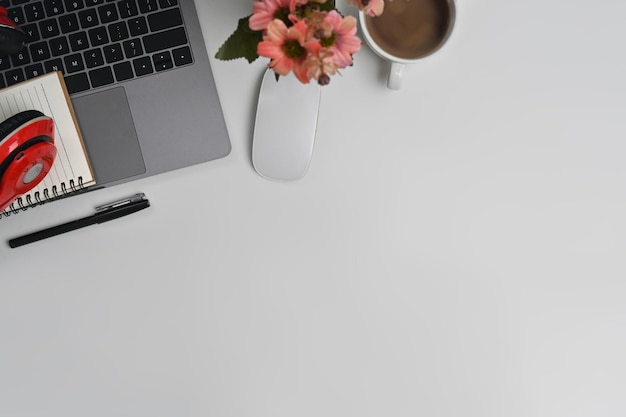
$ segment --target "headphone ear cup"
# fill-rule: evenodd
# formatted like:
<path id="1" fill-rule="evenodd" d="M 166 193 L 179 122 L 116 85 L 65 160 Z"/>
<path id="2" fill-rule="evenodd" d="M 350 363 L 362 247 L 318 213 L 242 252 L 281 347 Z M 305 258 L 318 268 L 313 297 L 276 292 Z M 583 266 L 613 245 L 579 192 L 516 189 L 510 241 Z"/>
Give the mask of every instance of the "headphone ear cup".
<path id="1" fill-rule="evenodd" d="M 23 47 L 26 39 L 26 35 L 13 20 L 9 18 L 6 8 L 0 6 L 0 55 L 10 55 L 20 51 Z"/>
<path id="2" fill-rule="evenodd" d="M 36 110 L 29 110 L 14 115 L 0 124 L 0 211 L 7 207 L 14 199 L 34 188 L 49 173 L 57 153 L 54 143 L 54 123 L 51 118 Z"/>
<path id="3" fill-rule="evenodd" d="M 0 144 L 5 140 L 7 136 L 20 126 L 25 123 L 38 117 L 46 116 L 42 112 L 35 110 L 27 110 L 16 114 L 10 117 L 4 121 L 0 123 Z"/>
<path id="4" fill-rule="evenodd" d="M 12 27 L 0 26 L 0 54 L 5 55 L 10 55 L 19 52 L 23 48 L 26 36 L 24 32 L 20 28 Z"/>
<path id="5" fill-rule="evenodd" d="M 51 168 L 57 153 L 56 148 L 51 142 L 39 142 L 29 147 L 28 151 L 20 152 L 6 170 L 3 177 L 0 181 L 3 188 L 8 187 L 13 195 L 20 195 L 26 193 L 36 186 L 47 174 Z"/>

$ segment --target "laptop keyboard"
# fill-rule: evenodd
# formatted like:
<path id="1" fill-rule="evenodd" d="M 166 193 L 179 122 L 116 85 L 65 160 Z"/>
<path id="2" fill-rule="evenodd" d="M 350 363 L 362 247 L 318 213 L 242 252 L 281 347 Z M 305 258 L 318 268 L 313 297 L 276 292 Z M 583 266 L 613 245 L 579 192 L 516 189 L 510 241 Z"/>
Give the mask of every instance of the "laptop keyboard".
<path id="1" fill-rule="evenodd" d="M 11 19 L 15 21 L 27 35 L 25 47 L 20 52 L 7 57 L 0 57 L 0 87 L 8 86 L 50 71 L 59 71 L 63 73 L 68 90 L 71 94 L 161 72 L 193 63 L 193 59 L 177 0 L 46 0 L 40 1 L 18 0 L 0 0 L 0 5 L 6 8 Z"/>

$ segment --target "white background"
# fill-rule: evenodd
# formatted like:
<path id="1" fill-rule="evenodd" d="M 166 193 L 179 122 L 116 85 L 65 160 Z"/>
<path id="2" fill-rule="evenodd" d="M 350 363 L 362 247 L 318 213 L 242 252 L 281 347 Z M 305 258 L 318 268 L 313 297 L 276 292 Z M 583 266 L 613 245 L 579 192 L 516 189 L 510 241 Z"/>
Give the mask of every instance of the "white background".
<path id="1" fill-rule="evenodd" d="M 448 45 L 426 61 L 409 69 L 402 92 L 385 89 L 385 65 L 365 45 L 355 57 L 355 63 L 323 89 L 316 145 L 309 173 L 297 183 L 275 183 L 259 177 L 251 166 L 251 142 L 258 87 L 267 61 L 212 62 L 233 146 L 232 153 L 224 159 L 53 203 L 0 221 L 2 240 L 92 213 L 93 207 L 142 190 L 153 205 L 141 213 L 16 249 L 0 244 L 0 416 L 91 416 L 411 417 L 626 416 L 626 217 L 626 117 L 625 1 L 619 0 L 525 0 L 458 0 L 457 24 Z M 242 17 L 251 13 L 251 0 L 197 0 L 211 58 Z M 337 2 L 344 13 L 356 14 L 345 2 Z M 298 130 L 285 119 L 284 129 Z"/>

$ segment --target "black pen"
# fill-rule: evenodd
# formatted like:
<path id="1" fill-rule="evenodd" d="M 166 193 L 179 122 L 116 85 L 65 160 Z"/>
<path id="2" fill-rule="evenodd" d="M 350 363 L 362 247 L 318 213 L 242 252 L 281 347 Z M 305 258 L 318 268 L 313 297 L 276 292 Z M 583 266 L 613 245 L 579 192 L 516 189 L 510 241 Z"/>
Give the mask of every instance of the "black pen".
<path id="1" fill-rule="evenodd" d="M 83 218 L 32 233 L 9 240 L 9 247 L 14 248 L 41 240 L 84 227 L 112 220 L 137 212 L 150 206 L 149 200 L 145 198 L 145 194 L 139 193 L 134 196 L 101 206 L 97 207 L 94 215 Z"/>

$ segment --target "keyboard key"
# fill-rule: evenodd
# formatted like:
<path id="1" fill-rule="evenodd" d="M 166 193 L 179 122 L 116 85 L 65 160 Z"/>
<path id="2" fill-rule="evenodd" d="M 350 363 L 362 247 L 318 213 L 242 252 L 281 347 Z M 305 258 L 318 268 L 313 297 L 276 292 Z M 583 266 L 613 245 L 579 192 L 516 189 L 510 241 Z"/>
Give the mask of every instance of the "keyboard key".
<path id="1" fill-rule="evenodd" d="M 48 17 L 55 16 L 62 14 L 64 12 L 64 8 L 61 0 L 45 0 L 44 3 L 45 9 Z"/>
<path id="2" fill-rule="evenodd" d="M 59 71 L 64 72 L 64 69 L 62 61 L 60 58 L 57 58 L 44 62 L 44 68 L 46 73 L 55 71 Z"/>
<path id="3" fill-rule="evenodd" d="M 23 81 L 27 78 L 25 78 L 23 70 L 19 68 L 7 71 L 5 74 L 6 80 L 7 85 L 12 85 L 19 82 Z"/>
<path id="4" fill-rule="evenodd" d="M 104 65 L 104 58 L 101 49 L 91 49 L 93 50 L 85 51 L 83 54 L 84 61 L 87 68 L 93 68 L 99 66 Z"/>
<path id="5" fill-rule="evenodd" d="M 130 36 L 125 22 L 121 22 L 113 23 L 108 26 L 109 35 L 112 42 L 119 41 L 126 39 Z"/>
<path id="6" fill-rule="evenodd" d="M 70 53 L 70 49 L 68 41 L 65 37 L 57 37 L 59 38 L 54 38 L 48 41 L 51 53 L 54 56 L 59 56 L 64 55 Z"/>
<path id="7" fill-rule="evenodd" d="M 185 47 L 178 48 L 173 50 L 172 53 L 175 65 L 180 66 L 190 64 L 193 62 L 193 58 L 191 54 L 191 51 L 189 47 L 185 46 Z"/>
<path id="8" fill-rule="evenodd" d="M 21 25 L 27 22 L 26 21 L 23 11 L 23 9 L 19 7 L 14 7 L 8 10 L 8 17 L 16 23 L 16 24 Z"/>
<path id="9" fill-rule="evenodd" d="M 25 67 L 25 74 L 27 79 L 33 78 L 44 74 L 44 69 L 42 64 L 39 63 L 37 64 L 30 65 Z"/>
<path id="10" fill-rule="evenodd" d="M 16 67 L 30 63 L 30 56 L 26 47 L 19 52 L 15 54 L 11 55 L 11 57 L 10 58 L 13 66 Z"/>
<path id="11" fill-rule="evenodd" d="M 70 33 L 76 31 L 80 28 L 78 19 L 76 14 L 70 14 L 64 15 L 59 17 L 59 25 L 62 33 Z"/>
<path id="12" fill-rule="evenodd" d="M 11 66 L 11 64 L 9 58 L 5 56 L 0 55 L 0 70 L 5 70 L 10 68 Z"/>
<path id="13" fill-rule="evenodd" d="M 33 23 L 34 24 L 26 24 L 21 26 L 21 28 L 25 34 L 26 35 L 25 40 L 26 44 L 30 43 L 35 42 L 41 39 L 39 32 L 39 30 L 37 24 Z"/>
<path id="14" fill-rule="evenodd" d="M 187 39 L 184 28 L 180 27 L 178 28 L 172 29 L 154 34 L 146 35 L 143 39 L 145 51 L 148 53 L 156 52 L 162 50 L 182 45 L 187 43 Z"/>
<path id="15" fill-rule="evenodd" d="M 148 22 L 150 29 L 154 32 L 182 25 L 183 21 L 179 9 L 169 9 L 167 10 L 152 14 L 148 16 Z"/>
<path id="16" fill-rule="evenodd" d="M 109 42 L 109 40 L 106 28 L 101 26 L 93 28 L 88 31 L 89 38 L 92 46 L 98 46 L 103 45 Z"/>
<path id="17" fill-rule="evenodd" d="M 39 2 L 34 3 L 26 4 L 24 7 L 24 12 L 26 19 L 30 22 L 39 20 L 45 18 L 43 3 Z"/>
<path id="18" fill-rule="evenodd" d="M 58 25 L 56 19 L 50 19 L 39 22 L 39 27 L 41 35 L 44 39 L 60 35 L 60 30 Z"/>
<path id="19" fill-rule="evenodd" d="M 78 51 L 86 49 L 89 47 L 87 35 L 85 32 L 78 32 L 68 36 L 69 41 L 72 51 Z"/>
<path id="20" fill-rule="evenodd" d="M 128 24 L 129 32 L 131 36 L 137 36 L 142 35 L 148 33 L 148 27 L 146 19 L 142 16 L 138 16 L 138 17 L 128 20 Z"/>
<path id="21" fill-rule="evenodd" d="M 110 3 L 102 6 L 98 8 L 98 15 L 99 13 L 101 23 L 109 23 L 118 20 L 118 16 L 117 9 L 114 3 Z"/>
<path id="22" fill-rule="evenodd" d="M 99 5 L 104 4 L 104 0 L 86 0 L 86 6 L 89 7 L 95 6 Z"/>
<path id="23" fill-rule="evenodd" d="M 161 8 L 164 8 L 176 6 L 178 3 L 178 1 L 176 0 L 159 0 L 159 4 Z"/>
<path id="24" fill-rule="evenodd" d="M 100 68 L 93 70 L 89 71 L 89 76 L 91 83 L 94 88 L 114 83 L 114 79 L 112 71 L 109 67 Z"/>
<path id="25" fill-rule="evenodd" d="M 152 58 L 156 71 L 161 71 L 173 68 L 173 62 L 172 57 L 169 51 L 158 53 L 153 55 Z"/>
<path id="26" fill-rule="evenodd" d="M 158 7 L 157 0 L 138 0 L 138 4 L 139 10 L 143 13 L 147 13 L 152 12 L 158 10 Z"/>
<path id="27" fill-rule="evenodd" d="M 86 9 L 79 12 L 78 15 L 79 21 L 82 28 L 87 29 L 95 26 L 99 24 L 98 16 L 96 9 Z"/>
<path id="28" fill-rule="evenodd" d="M 135 72 L 137 76 L 141 76 L 149 74 L 153 72 L 152 63 L 150 57 L 142 57 L 134 60 L 133 65 Z"/>
<path id="29" fill-rule="evenodd" d="M 118 5 L 120 16 L 125 19 L 137 15 L 138 11 L 137 6 L 135 0 L 123 0 L 118 2 Z"/>
<path id="30" fill-rule="evenodd" d="M 88 77 L 86 73 L 80 73 L 73 75 L 69 75 L 64 76 L 64 78 L 68 92 L 71 94 L 90 89 L 90 85 Z"/>
<path id="31" fill-rule="evenodd" d="M 84 4 L 83 0 L 65 0 L 65 9 L 69 12 L 77 11 L 78 10 L 84 8 Z"/>
<path id="32" fill-rule="evenodd" d="M 124 58 L 121 45 L 118 43 L 114 44 L 103 46 L 103 51 L 105 59 L 107 63 L 113 63 L 118 62 L 123 60 Z"/>
<path id="33" fill-rule="evenodd" d="M 29 49 L 32 60 L 36 62 L 46 60 L 50 58 L 51 54 L 47 42 L 40 42 L 29 45 Z"/>
<path id="34" fill-rule="evenodd" d="M 123 46 L 126 58 L 132 58 L 137 57 L 143 54 L 143 49 L 140 40 L 136 39 L 132 39 L 123 42 Z"/>
<path id="35" fill-rule="evenodd" d="M 116 81 L 122 81 L 130 79 L 134 77 L 134 76 L 131 64 L 128 62 L 124 62 L 113 65 L 113 69 L 115 74 Z"/>
<path id="36" fill-rule="evenodd" d="M 79 71 L 81 71 L 85 69 L 84 63 L 81 55 L 77 53 L 66 56 L 63 58 L 65 66 L 67 73 L 73 73 Z"/>

